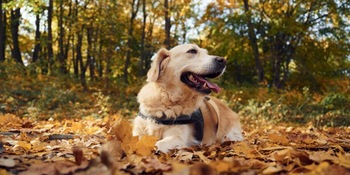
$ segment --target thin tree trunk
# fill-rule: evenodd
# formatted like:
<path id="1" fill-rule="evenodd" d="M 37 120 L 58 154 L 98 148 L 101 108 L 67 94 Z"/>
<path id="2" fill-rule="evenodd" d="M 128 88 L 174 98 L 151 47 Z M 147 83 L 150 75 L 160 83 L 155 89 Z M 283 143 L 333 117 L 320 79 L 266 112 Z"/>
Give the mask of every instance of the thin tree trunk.
<path id="1" fill-rule="evenodd" d="M 99 55 L 98 53 L 98 58 L 99 58 L 97 62 L 98 76 L 99 78 L 103 78 L 103 59 L 102 46 L 103 42 L 102 41 L 101 36 L 99 33 L 100 38 L 99 36 L 99 46 L 98 51 Z"/>
<path id="2" fill-rule="evenodd" d="M 146 47 L 148 52 L 147 51 L 147 56 L 145 62 L 145 70 L 149 70 L 151 63 L 151 59 L 150 55 L 151 57 L 150 53 L 152 53 L 152 50 L 150 49 L 154 48 L 148 45 L 150 44 L 146 43 Z M 151 20 L 150 21 L 149 27 L 148 29 L 147 38 L 152 38 L 153 36 L 153 29 L 155 21 L 155 19 Z"/>
<path id="3" fill-rule="evenodd" d="M 72 35 L 72 46 L 73 44 L 72 53 L 73 57 L 72 59 L 73 63 L 74 77 L 78 79 L 79 77 L 79 65 L 77 55 L 79 54 L 76 54 L 76 50 L 79 50 L 75 48 L 79 48 L 75 45 L 75 37 L 77 33 L 78 35 L 78 32 L 75 33 L 72 33 L 73 37 Z M 72 23 L 76 23 L 77 22 L 78 12 L 78 6 L 77 8 L 78 1 L 76 0 L 75 3 L 72 17 L 73 21 Z"/>
<path id="4" fill-rule="evenodd" d="M 59 49 L 58 58 L 60 66 L 60 72 L 64 74 L 68 73 L 67 72 L 66 59 L 65 61 L 64 54 L 64 39 L 65 35 L 63 23 L 63 0 L 60 0 L 59 3 L 59 9 L 60 7 L 59 14 L 59 18 L 58 22 L 59 30 L 59 40 L 58 38 L 59 45 Z"/>
<path id="5" fill-rule="evenodd" d="M 139 65 L 139 75 L 140 77 L 144 75 L 145 75 L 145 64 L 147 56 L 145 52 L 146 51 L 145 47 L 146 25 L 147 17 L 146 4 L 146 0 L 142 0 L 143 17 L 142 28 L 141 45 L 141 59 Z"/>
<path id="6" fill-rule="evenodd" d="M 84 64 L 82 54 L 82 45 L 83 33 L 83 27 L 81 30 L 77 32 L 78 42 L 77 40 L 76 51 L 76 58 L 80 68 L 80 80 L 84 90 L 88 90 L 88 86 L 87 85 L 85 73 L 86 73 L 86 66 Z"/>
<path id="7" fill-rule="evenodd" d="M 37 61 L 39 58 L 39 56 L 41 48 L 41 44 L 40 37 L 41 39 L 40 24 L 40 14 L 38 14 L 40 13 L 36 14 L 36 19 L 35 23 L 36 27 L 35 38 L 35 44 L 33 53 L 33 57 L 32 59 L 33 63 L 37 62 Z"/>
<path id="8" fill-rule="evenodd" d="M 4 1 L 2 0 L 0 0 L 0 62 L 4 62 L 5 60 L 5 53 L 6 37 L 6 11 L 4 10 L 2 5 Z"/>
<path id="9" fill-rule="evenodd" d="M 251 13 L 249 9 L 249 7 L 248 0 L 244 0 L 244 5 L 245 11 L 247 18 L 248 30 L 248 34 L 249 38 L 253 53 L 253 55 L 257 71 L 258 81 L 259 82 L 263 81 L 264 79 L 264 71 L 259 58 L 259 53 L 257 41 L 256 35 L 254 31 L 254 27 L 251 21 L 252 21 L 251 17 Z"/>
<path id="10" fill-rule="evenodd" d="M 48 23 L 48 41 L 47 45 L 48 57 L 48 63 L 49 69 L 51 72 L 54 59 L 53 61 L 53 45 L 52 28 L 52 24 L 53 8 L 53 0 L 49 0 L 47 23 Z"/>
<path id="11" fill-rule="evenodd" d="M 130 19 L 130 24 L 128 32 L 127 49 L 126 58 L 124 66 L 124 83 L 127 84 L 128 84 L 128 69 L 130 65 L 131 53 L 133 39 L 134 21 L 136 17 L 139 7 L 140 0 L 133 0 L 131 6 L 132 4 L 132 13 Z M 136 8 L 135 5 L 135 1 L 137 1 L 136 4 Z"/>
<path id="12" fill-rule="evenodd" d="M 72 41 L 73 45 L 72 52 L 73 57 L 72 59 L 73 63 L 74 77 L 77 78 L 79 77 L 79 67 L 78 60 L 76 54 L 77 56 L 76 51 L 78 49 L 74 49 L 76 48 L 75 45 L 75 34 L 73 34 L 73 40 L 72 38 L 73 42 Z"/>
<path id="13" fill-rule="evenodd" d="M 12 56 L 15 60 L 16 62 L 22 64 L 20 65 L 24 65 L 21 55 L 21 53 L 19 45 L 19 36 L 18 32 L 19 32 L 20 19 L 21 15 L 20 12 L 20 8 L 18 8 L 16 9 L 11 11 L 11 31 L 13 43 Z"/>
<path id="14" fill-rule="evenodd" d="M 88 63 L 90 75 L 90 79 L 93 80 L 95 79 L 94 68 L 94 60 L 92 54 L 92 36 L 93 30 L 92 26 L 88 26 L 90 27 L 87 27 L 87 43 L 88 41 L 87 57 Z"/>
<path id="15" fill-rule="evenodd" d="M 66 64 L 68 64 L 67 59 L 68 61 L 68 56 L 70 45 L 71 40 L 72 36 L 75 33 L 73 32 L 68 32 L 68 36 L 65 44 L 64 45 L 64 50 L 63 59 L 64 59 Z M 68 16 L 69 18 L 73 18 L 74 16 L 72 10 L 73 12 L 72 5 L 72 1 L 70 0 L 69 3 L 69 9 Z M 68 20 L 67 25 L 70 28 L 72 28 L 72 24 L 73 24 L 72 20 Z M 67 66 L 66 69 L 67 73 L 69 73 L 70 67 L 71 66 Z M 74 43 L 74 40 L 73 41 Z"/>
<path id="16" fill-rule="evenodd" d="M 106 57 L 106 62 L 105 77 L 105 89 L 110 89 L 110 81 L 111 67 L 110 69 L 111 63 L 111 59 L 110 57 Z M 110 45 L 110 40 L 108 40 L 107 43 L 107 53 L 112 53 Z"/>
<path id="17" fill-rule="evenodd" d="M 165 16 L 165 30 L 166 38 L 164 43 L 167 49 L 170 49 L 171 46 L 170 41 L 170 33 L 171 25 L 169 11 L 169 3 L 168 1 L 170 0 L 164 0 Z"/>

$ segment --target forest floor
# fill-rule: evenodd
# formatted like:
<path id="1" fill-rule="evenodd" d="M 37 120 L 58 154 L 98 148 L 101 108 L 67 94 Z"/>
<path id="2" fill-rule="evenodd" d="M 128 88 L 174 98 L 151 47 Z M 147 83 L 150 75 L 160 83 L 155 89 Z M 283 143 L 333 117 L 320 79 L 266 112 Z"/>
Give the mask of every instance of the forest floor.
<path id="1" fill-rule="evenodd" d="M 146 137 L 140 141 L 136 138 L 131 136 L 131 124 L 129 120 L 123 119 L 117 115 L 100 118 L 87 117 L 79 119 L 50 120 L 35 120 L 28 118 L 20 118 L 12 114 L 0 115 L 0 174 L 56 174 L 145 174 L 338 174 L 350 174 L 350 127 L 326 128 L 320 129 L 314 127 L 310 124 L 303 126 L 295 126 L 263 124 L 258 128 L 244 127 L 244 141 L 238 142 L 227 142 L 219 144 L 204 146 L 196 146 L 184 149 L 174 150 L 166 154 L 154 151 L 155 137 Z"/>
<path id="2" fill-rule="evenodd" d="M 247 175 L 254 174 L 350 174 L 350 117 L 348 92 L 347 88 L 339 93 L 326 93 L 322 95 L 313 95 L 306 91 L 301 92 L 293 91 L 285 93 L 272 93 L 265 89 L 250 88 L 237 91 L 233 89 L 231 94 L 228 90 L 221 92 L 222 99 L 228 102 L 229 106 L 240 113 L 244 132 L 244 141 L 238 142 L 227 142 L 219 144 L 195 146 L 185 149 L 173 150 L 166 154 L 155 151 L 156 138 L 149 136 L 139 140 L 131 135 L 131 124 L 130 120 L 137 110 L 136 95 L 142 84 L 124 87 L 113 84 L 112 88 L 106 89 L 100 84 L 91 85 L 88 92 L 82 91 L 78 83 L 66 77 L 37 76 L 20 77 L 15 74 L 1 76 L 0 91 L 0 175 L 7 174 L 26 174 L 30 175 L 41 174 L 68 175 L 85 174 L 89 175 L 102 174 L 243 174 Z"/>

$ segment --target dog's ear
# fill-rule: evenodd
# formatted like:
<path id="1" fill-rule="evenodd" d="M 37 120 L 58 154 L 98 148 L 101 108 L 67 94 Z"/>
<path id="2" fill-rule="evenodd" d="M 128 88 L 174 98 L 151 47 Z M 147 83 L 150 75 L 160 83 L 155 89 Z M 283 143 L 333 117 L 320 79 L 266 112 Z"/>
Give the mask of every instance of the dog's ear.
<path id="1" fill-rule="evenodd" d="M 153 61 L 150 69 L 147 74 L 147 82 L 152 82 L 156 81 L 159 77 L 161 72 L 164 67 L 162 66 L 162 62 L 167 58 L 169 57 L 169 51 L 167 49 L 163 48 L 159 50 L 155 56 L 154 60 Z"/>

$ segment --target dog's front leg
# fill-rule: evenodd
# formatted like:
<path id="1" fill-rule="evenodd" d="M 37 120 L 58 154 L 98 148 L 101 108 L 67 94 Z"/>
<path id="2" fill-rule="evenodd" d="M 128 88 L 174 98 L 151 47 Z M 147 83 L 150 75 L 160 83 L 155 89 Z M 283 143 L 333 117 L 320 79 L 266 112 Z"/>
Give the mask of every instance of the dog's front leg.
<path id="1" fill-rule="evenodd" d="M 162 139 L 156 142 L 157 149 L 160 151 L 165 153 L 172 149 L 176 149 L 175 148 L 179 149 L 190 146 L 192 144 L 194 144 L 190 141 L 194 139 L 193 138 L 191 131 L 191 129 L 189 125 L 183 125 L 179 126 L 172 126 L 164 131 Z"/>

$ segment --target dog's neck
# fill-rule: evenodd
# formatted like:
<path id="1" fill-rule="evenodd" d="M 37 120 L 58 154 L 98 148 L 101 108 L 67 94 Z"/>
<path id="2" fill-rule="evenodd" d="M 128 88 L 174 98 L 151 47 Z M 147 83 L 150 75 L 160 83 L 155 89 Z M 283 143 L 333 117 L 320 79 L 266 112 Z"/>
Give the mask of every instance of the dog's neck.
<path id="1" fill-rule="evenodd" d="M 192 91 L 191 89 L 180 88 L 179 85 L 169 85 L 165 86 L 160 83 L 153 82 L 147 84 L 143 87 L 139 93 L 138 97 L 138 101 L 140 104 L 140 111 L 146 115 L 149 115 L 157 117 L 161 117 L 165 114 L 168 117 L 176 118 L 177 116 L 184 115 L 188 115 L 192 113 L 196 110 L 203 105 L 203 100 L 205 96 Z"/>

